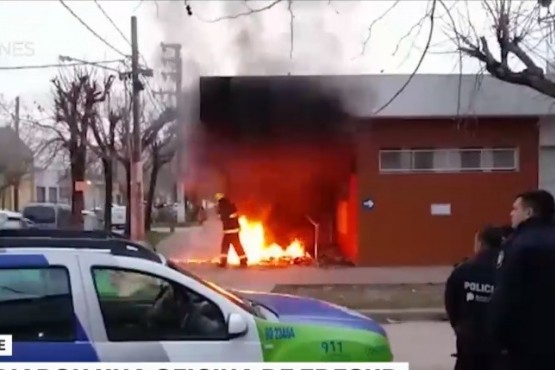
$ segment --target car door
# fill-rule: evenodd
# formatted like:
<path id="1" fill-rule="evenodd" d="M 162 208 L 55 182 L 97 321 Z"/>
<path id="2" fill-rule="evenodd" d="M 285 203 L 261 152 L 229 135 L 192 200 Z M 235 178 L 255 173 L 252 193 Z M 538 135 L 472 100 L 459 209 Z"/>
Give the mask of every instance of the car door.
<path id="1" fill-rule="evenodd" d="M 2 361 L 15 362 L 67 362 L 94 361 L 98 360 L 83 320 L 86 316 L 82 302 L 80 274 L 77 268 L 77 258 L 72 254 L 57 253 L 41 254 L 17 254 L 8 252 L 0 254 L 0 333 L 12 335 L 13 344 L 11 357 L 2 357 Z"/>
<path id="2" fill-rule="evenodd" d="M 124 362 L 262 362 L 262 351 L 255 322 L 251 315 L 229 301 L 225 297 L 164 265 L 136 258 L 117 257 L 108 255 L 97 255 L 80 261 L 91 323 L 94 327 L 95 346 L 101 361 Z M 155 309 L 160 293 L 171 289 L 171 296 L 176 297 L 180 294 L 186 294 L 188 298 L 194 297 L 196 305 L 207 305 L 210 315 L 210 321 L 202 315 L 183 315 L 189 312 L 183 300 L 167 299 L 159 312 Z M 243 336 L 232 338 L 227 337 L 227 319 L 232 313 L 241 315 L 247 324 L 247 332 Z"/>

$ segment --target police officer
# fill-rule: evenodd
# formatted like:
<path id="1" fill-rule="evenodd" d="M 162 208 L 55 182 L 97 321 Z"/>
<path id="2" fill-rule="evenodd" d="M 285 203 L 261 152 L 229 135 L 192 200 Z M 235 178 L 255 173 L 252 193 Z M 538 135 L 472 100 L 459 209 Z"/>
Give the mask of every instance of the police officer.
<path id="1" fill-rule="evenodd" d="M 445 306 L 450 323 L 456 334 L 457 359 L 455 369 L 460 370 L 466 369 L 473 370 L 490 369 L 494 363 L 495 352 L 491 344 L 491 338 L 486 331 L 487 329 L 488 305 L 494 290 L 494 285 L 498 253 L 502 243 L 504 229 L 496 227 L 486 227 L 475 236 L 475 255 L 460 264 L 453 270 L 446 283 L 445 292 Z"/>
<path id="2" fill-rule="evenodd" d="M 507 353 L 506 369 L 516 369 L 553 368 L 553 341 L 555 330 L 555 227 L 553 221 L 555 210 L 555 202 L 552 195 L 546 191 L 537 190 L 520 194 L 515 199 L 511 213 L 511 220 L 514 231 L 498 258 L 498 275 L 495 293 L 492 298 L 491 311 L 492 327 L 495 343 Z"/>
<path id="3" fill-rule="evenodd" d="M 223 228 L 223 236 L 221 244 L 220 267 L 226 267 L 227 263 L 227 257 L 230 246 L 233 246 L 240 260 L 240 264 L 242 267 L 246 267 L 248 262 L 244 249 L 240 240 L 239 231 L 240 233 L 240 225 L 238 219 L 238 212 L 236 207 L 223 193 L 217 193 L 215 197 L 218 203 L 218 213 L 222 222 Z"/>

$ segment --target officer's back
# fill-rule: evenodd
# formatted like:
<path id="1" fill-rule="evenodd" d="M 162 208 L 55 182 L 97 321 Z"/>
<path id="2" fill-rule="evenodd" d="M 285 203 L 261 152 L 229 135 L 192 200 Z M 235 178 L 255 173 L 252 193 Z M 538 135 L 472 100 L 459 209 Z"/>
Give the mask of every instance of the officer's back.
<path id="1" fill-rule="evenodd" d="M 498 288 L 493 298 L 492 307 L 493 330 L 499 345 L 507 351 L 514 368 L 527 368 L 534 365 L 528 361 L 545 361 L 551 357 L 555 330 L 555 227 L 553 223 L 555 204 L 551 195 L 544 191 L 533 191 L 516 196 L 511 216 L 515 230 L 510 241 L 504 249 L 500 263 L 499 274 L 497 282 Z"/>
<path id="2" fill-rule="evenodd" d="M 488 369 L 493 360 L 493 346 L 488 332 L 489 304 L 493 293 L 498 255 L 503 238 L 503 229 L 495 227 L 485 227 L 476 237 L 475 255 L 460 264 L 455 268 L 446 282 L 445 297 L 445 305 L 448 316 L 457 338 L 457 364 L 456 369 Z"/>

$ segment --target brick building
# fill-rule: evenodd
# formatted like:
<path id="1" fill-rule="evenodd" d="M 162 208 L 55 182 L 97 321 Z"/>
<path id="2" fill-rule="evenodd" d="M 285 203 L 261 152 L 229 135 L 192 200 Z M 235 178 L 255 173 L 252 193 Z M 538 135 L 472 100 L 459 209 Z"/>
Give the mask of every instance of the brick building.
<path id="1" fill-rule="evenodd" d="M 453 263 L 471 252 L 474 233 L 485 223 L 508 223 L 511 202 L 516 193 L 539 186 L 555 191 L 555 121 L 551 122 L 552 104 L 548 98 L 526 88 L 504 83 L 488 77 L 445 75 L 417 75 L 404 91 L 386 108 L 376 113 L 406 81 L 407 75 L 374 75 L 366 76 L 201 78 L 201 107 L 203 98 L 203 84 L 219 79 L 230 94 L 239 91 L 243 83 L 257 79 L 276 86 L 286 80 L 303 79 L 339 96 L 348 115 L 343 124 L 350 126 L 351 163 L 344 159 L 344 167 L 349 169 L 347 177 L 342 174 L 342 190 L 337 195 L 335 218 L 335 237 L 345 255 L 359 266 L 439 265 Z"/>

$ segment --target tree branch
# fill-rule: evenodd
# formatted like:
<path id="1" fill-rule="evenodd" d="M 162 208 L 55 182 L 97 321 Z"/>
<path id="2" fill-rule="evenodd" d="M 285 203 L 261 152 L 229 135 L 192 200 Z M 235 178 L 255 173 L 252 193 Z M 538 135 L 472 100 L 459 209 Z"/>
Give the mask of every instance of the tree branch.
<path id="1" fill-rule="evenodd" d="M 436 5 L 438 0 L 432 0 L 432 5 L 430 13 L 428 17 L 430 23 L 430 27 L 427 40 L 425 47 L 415 68 L 409 77 L 403 85 L 385 104 L 375 111 L 374 110 L 374 115 L 377 115 L 388 107 L 396 98 L 402 94 L 402 93 L 410 83 L 418 71 L 428 51 L 434 34 L 435 18 Z"/>
<path id="2" fill-rule="evenodd" d="M 263 12 L 272 8 L 285 0 L 274 0 L 269 4 L 263 7 L 259 8 L 252 8 L 248 6 L 246 11 L 237 13 L 233 15 L 229 15 L 223 16 L 210 20 L 204 20 L 205 22 L 212 23 L 221 22 L 219 21 L 226 20 L 237 19 L 243 17 Z"/>
<path id="3" fill-rule="evenodd" d="M 524 16 L 524 28 L 518 29 L 519 20 L 522 16 L 523 9 L 521 4 L 515 13 L 511 10 L 511 1 L 500 0 L 492 5 L 487 1 L 483 1 L 483 5 L 490 16 L 493 24 L 495 37 L 500 51 L 499 60 L 494 56 L 486 36 L 480 36 L 476 43 L 471 42 L 468 37 L 462 36 L 458 30 L 452 30 L 461 42 L 458 49 L 466 55 L 478 60 L 483 63 L 485 68 L 493 77 L 505 82 L 529 87 L 547 96 L 555 97 L 555 83 L 546 78 L 544 70 L 538 66 L 531 55 L 521 46 L 525 36 L 530 34 L 530 25 L 529 16 Z M 519 70 L 511 69 L 510 60 L 511 54 L 525 67 Z"/>

